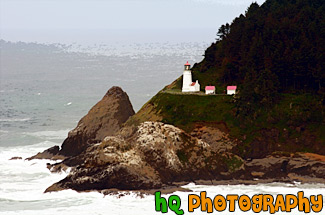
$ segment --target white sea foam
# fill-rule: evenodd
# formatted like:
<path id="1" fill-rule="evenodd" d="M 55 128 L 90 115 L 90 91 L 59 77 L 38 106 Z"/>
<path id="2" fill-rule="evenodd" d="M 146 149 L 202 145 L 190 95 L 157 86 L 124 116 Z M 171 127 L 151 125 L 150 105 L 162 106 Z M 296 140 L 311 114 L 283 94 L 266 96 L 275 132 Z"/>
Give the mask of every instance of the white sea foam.
<path id="1" fill-rule="evenodd" d="M 4 130 L 0 130 L 0 133 L 8 133 L 9 131 Z"/>
<path id="2" fill-rule="evenodd" d="M 0 122 L 22 122 L 30 120 L 32 118 L 8 118 L 4 119 L 0 119 Z"/>
<path id="3" fill-rule="evenodd" d="M 44 141 L 31 145 L 19 146 L 18 148 L 17 146 L 11 147 L 0 147 L 0 155 L 1 159 L 0 160 L 8 160 L 13 157 L 19 157 L 26 158 L 36 154 L 37 153 L 55 145 L 59 145 L 57 143 L 49 141 Z"/>
<path id="4" fill-rule="evenodd" d="M 50 131 L 46 131 L 28 132 L 24 132 L 23 134 L 36 137 L 42 138 L 50 140 L 57 139 L 63 139 L 67 137 L 68 133 L 71 129 L 68 129 L 64 130 Z"/>

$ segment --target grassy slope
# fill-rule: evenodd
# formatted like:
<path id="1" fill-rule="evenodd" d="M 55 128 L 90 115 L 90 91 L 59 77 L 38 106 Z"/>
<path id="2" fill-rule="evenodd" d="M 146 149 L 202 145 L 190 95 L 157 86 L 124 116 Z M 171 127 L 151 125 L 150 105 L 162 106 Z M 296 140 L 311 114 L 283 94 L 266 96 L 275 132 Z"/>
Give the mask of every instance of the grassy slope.
<path id="1" fill-rule="evenodd" d="M 286 94 L 282 94 L 279 103 L 269 110 L 261 109 L 255 115 L 255 120 L 245 121 L 236 116 L 235 99 L 231 96 L 223 95 L 214 96 L 186 95 L 172 94 L 161 91 L 156 95 L 141 108 L 137 114 L 132 117 L 127 123 L 130 124 L 137 124 L 147 120 L 156 121 L 160 121 L 174 125 L 190 133 L 197 123 L 204 123 L 211 124 L 216 123 L 221 123 L 225 124 L 230 135 L 234 139 L 239 139 L 242 143 L 239 147 L 239 153 L 249 152 L 251 147 L 256 147 L 251 143 L 258 141 L 262 144 L 267 141 L 274 145 L 278 144 L 282 147 L 273 147 L 270 151 L 299 151 L 312 152 L 324 154 L 323 149 L 325 145 L 325 127 L 322 115 L 324 111 L 322 104 L 320 102 L 321 99 L 314 95 L 305 94 L 301 95 Z M 270 140 L 270 138 L 264 135 L 263 131 L 274 129 L 279 131 L 277 140 Z M 176 82 L 168 88 L 175 86 Z"/>
<path id="2" fill-rule="evenodd" d="M 207 96 L 191 95 L 177 95 L 166 93 L 158 93 L 151 101 L 156 107 L 160 114 L 163 118 L 163 122 L 175 125 L 187 131 L 191 131 L 193 127 L 193 123 L 198 122 L 217 122 L 226 121 L 228 122 L 228 126 L 232 127 L 238 124 L 237 120 L 231 117 L 234 104 L 231 96 L 215 96 L 211 95 Z"/>

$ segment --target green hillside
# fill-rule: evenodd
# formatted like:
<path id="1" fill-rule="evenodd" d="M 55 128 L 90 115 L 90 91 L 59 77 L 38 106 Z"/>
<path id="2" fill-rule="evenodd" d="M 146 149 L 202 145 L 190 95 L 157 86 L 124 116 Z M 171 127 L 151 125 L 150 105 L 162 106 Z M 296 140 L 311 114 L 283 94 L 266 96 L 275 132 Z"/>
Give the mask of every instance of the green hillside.
<path id="1" fill-rule="evenodd" d="M 137 124 L 146 121 L 161 121 L 165 123 L 172 124 L 190 133 L 194 129 L 199 125 L 204 125 L 217 127 L 225 132 L 229 133 L 231 138 L 240 142 L 237 149 L 240 156 L 247 157 L 261 156 L 270 153 L 278 151 L 295 152 L 309 152 L 325 154 L 325 141 L 324 106 L 319 104 L 317 96 L 309 94 L 296 95 L 290 94 L 281 94 L 282 98 L 272 108 L 266 109 L 259 109 L 254 115 L 254 120 L 243 119 L 237 115 L 236 97 L 224 95 L 211 95 L 207 96 L 197 95 L 183 95 L 167 93 L 161 91 L 155 96 L 135 115 L 127 123 Z"/>

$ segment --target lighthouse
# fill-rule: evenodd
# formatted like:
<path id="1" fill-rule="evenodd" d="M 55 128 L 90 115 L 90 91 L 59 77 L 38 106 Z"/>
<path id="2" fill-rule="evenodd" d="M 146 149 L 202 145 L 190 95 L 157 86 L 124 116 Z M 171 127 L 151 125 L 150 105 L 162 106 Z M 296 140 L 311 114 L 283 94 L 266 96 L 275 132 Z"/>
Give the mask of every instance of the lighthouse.
<path id="1" fill-rule="evenodd" d="M 187 62 L 184 66 L 183 77 L 183 81 L 182 92 L 196 92 L 200 91 L 200 84 L 199 84 L 197 79 L 196 82 L 192 82 L 192 74 L 190 69 L 190 65 L 187 60 Z"/>

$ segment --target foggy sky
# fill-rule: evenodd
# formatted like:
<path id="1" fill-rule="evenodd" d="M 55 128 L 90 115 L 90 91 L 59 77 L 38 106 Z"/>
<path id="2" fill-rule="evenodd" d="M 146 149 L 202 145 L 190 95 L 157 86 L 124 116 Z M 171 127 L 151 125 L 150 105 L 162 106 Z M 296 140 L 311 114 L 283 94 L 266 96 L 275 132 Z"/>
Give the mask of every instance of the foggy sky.
<path id="1" fill-rule="evenodd" d="M 0 28 L 1 32 L 0 37 L 9 36 L 6 34 L 13 30 L 20 30 L 21 34 L 27 34 L 35 30 L 67 30 L 76 29 L 81 30 L 102 29 L 106 30 L 119 29 L 127 29 L 131 30 L 144 29 L 202 29 L 208 28 L 217 30 L 220 25 L 231 21 L 246 10 L 253 0 L 0 0 Z M 262 4 L 265 0 L 258 0 L 255 2 Z"/>

